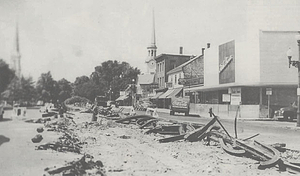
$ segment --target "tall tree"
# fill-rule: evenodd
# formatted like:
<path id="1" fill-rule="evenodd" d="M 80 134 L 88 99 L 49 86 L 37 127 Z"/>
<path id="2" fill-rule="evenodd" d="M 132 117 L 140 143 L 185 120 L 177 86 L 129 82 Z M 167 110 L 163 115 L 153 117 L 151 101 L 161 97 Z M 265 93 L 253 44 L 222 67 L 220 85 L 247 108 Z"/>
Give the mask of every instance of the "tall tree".
<path id="1" fill-rule="evenodd" d="M 100 85 L 102 91 L 104 92 L 113 99 L 116 99 L 119 95 L 120 90 L 124 90 L 131 84 L 135 83 L 136 78 L 137 80 L 137 75 L 140 74 L 140 70 L 136 68 L 131 67 L 127 62 L 121 62 L 109 60 L 109 61 L 104 62 L 99 66 L 95 67 L 95 72 L 90 76 L 95 77 L 99 79 L 97 83 Z M 97 76 L 95 76 L 95 73 L 97 73 Z"/>
<path id="2" fill-rule="evenodd" d="M 7 63 L 2 59 L 0 59 L 0 94 L 4 91 L 5 91 L 7 87 L 11 81 L 14 77 L 15 76 L 14 71 L 10 69 Z"/>
<path id="3" fill-rule="evenodd" d="M 34 82 L 32 78 L 33 77 L 23 78 L 25 77 L 17 78 L 19 77 L 14 77 L 14 79 L 12 80 L 4 94 L 4 97 L 7 101 L 12 102 L 17 102 L 22 104 L 26 104 L 33 103 L 36 99 L 36 90 L 34 86 Z"/>
<path id="4" fill-rule="evenodd" d="M 61 103 L 62 102 L 68 98 L 70 98 L 71 97 L 72 89 L 71 85 L 69 81 L 63 78 L 64 79 L 62 79 L 57 82 L 59 89 L 58 99 Z"/>
<path id="5" fill-rule="evenodd" d="M 75 86 L 81 84 L 88 82 L 90 80 L 89 77 L 88 77 L 84 75 L 83 76 L 77 77 L 74 83 Z"/>
<path id="6" fill-rule="evenodd" d="M 37 87 L 36 85 L 37 92 L 39 96 L 39 99 L 43 100 L 45 102 L 56 101 L 57 84 L 56 83 L 53 79 L 50 71 L 46 73 L 42 73 L 37 82 Z"/>
<path id="7" fill-rule="evenodd" d="M 74 88 L 74 94 L 75 96 L 79 96 L 87 98 L 92 101 L 94 101 L 95 97 L 99 95 L 103 95 L 104 93 L 97 84 L 96 85 L 93 81 L 89 81 L 81 84 L 77 84 Z"/>

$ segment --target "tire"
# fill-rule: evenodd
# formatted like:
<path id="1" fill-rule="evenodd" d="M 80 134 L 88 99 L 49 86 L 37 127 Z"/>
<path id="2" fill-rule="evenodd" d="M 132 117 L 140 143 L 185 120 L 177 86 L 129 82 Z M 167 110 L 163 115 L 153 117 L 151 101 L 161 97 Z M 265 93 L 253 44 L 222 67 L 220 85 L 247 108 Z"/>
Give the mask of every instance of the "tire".
<path id="1" fill-rule="evenodd" d="M 288 121 L 292 122 L 295 117 L 296 116 L 290 115 Z"/>
<path id="2" fill-rule="evenodd" d="M 176 113 L 174 111 L 170 111 L 170 115 L 174 115 Z"/>
<path id="3" fill-rule="evenodd" d="M 283 116 L 283 121 L 288 121 L 289 116 L 285 114 Z"/>

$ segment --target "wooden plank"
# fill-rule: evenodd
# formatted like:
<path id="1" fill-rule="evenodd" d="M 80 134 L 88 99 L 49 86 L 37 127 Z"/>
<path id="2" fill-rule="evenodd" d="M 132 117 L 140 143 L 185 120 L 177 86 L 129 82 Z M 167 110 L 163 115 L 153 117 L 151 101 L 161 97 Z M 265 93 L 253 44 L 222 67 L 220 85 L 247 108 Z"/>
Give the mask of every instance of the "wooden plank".
<path id="1" fill-rule="evenodd" d="M 218 117 L 214 117 L 212 120 L 203 127 L 197 129 L 189 133 L 188 133 L 184 136 L 185 140 L 192 142 L 201 140 L 203 137 L 208 128 L 216 122 L 217 118 Z"/>
<path id="2" fill-rule="evenodd" d="M 171 137 L 168 138 L 160 139 L 159 142 L 164 143 L 177 141 L 183 139 L 184 139 L 184 135 L 180 135 Z"/>

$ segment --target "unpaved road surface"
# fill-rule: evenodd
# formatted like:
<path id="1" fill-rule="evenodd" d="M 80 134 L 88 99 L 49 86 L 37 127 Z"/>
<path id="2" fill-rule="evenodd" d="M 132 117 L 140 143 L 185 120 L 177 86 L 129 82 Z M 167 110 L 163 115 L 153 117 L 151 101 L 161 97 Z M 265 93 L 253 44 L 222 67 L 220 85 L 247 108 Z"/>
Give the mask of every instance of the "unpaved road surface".
<path id="1" fill-rule="evenodd" d="M 36 128 L 45 126 L 43 124 L 25 123 L 23 119 L 13 119 L 0 122 L 0 134 L 6 138 L 0 138 L 4 142 L 0 146 L 1 151 L 0 156 L 0 175 L 50 175 L 43 169 L 48 168 L 64 166 L 65 163 L 80 158 L 84 154 L 88 154 L 94 157 L 94 160 L 101 160 L 104 166 L 105 175 L 112 176 L 132 176 L 160 175 L 169 176 L 223 175 L 295 175 L 288 172 L 279 172 L 278 168 L 274 167 L 263 170 L 258 169 L 259 162 L 249 158 L 232 156 L 226 153 L 219 147 L 217 143 L 207 146 L 205 142 L 192 142 L 180 141 L 168 143 L 159 143 L 158 140 L 167 136 L 156 134 L 144 135 L 145 129 L 139 129 L 135 124 L 119 124 L 104 118 L 99 118 L 96 123 L 89 123 L 91 119 L 91 114 L 86 114 L 74 113 L 73 119 L 76 124 L 70 127 L 70 130 L 76 134 L 80 140 L 84 142 L 80 154 L 69 152 L 61 152 L 50 150 L 35 150 L 36 146 L 47 142 L 54 141 L 62 134 L 59 132 L 49 131 L 45 130 L 42 134 L 44 139 L 38 144 L 31 142 L 31 138 L 37 134 Z M 42 117 L 37 110 L 29 110 L 26 119 Z M 283 153 L 283 155 L 288 155 L 294 159 L 300 161 L 299 153 L 295 152 Z"/>

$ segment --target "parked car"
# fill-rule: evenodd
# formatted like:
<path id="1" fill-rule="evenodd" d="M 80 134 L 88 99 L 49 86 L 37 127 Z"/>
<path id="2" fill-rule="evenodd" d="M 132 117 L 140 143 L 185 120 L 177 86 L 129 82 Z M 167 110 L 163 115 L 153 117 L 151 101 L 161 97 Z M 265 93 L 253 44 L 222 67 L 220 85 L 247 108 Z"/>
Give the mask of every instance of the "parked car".
<path id="1" fill-rule="evenodd" d="M 172 102 L 171 103 L 170 111 L 170 115 L 174 115 L 175 113 L 176 112 L 181 113 L 185 113 L 186 116 L 190 115 L 189 114 L 190 106 L 189 108 L 190 104 L 190 100 L 189 97 L 185 96 L 186 97 L 177 97 L 173 98 Z"/>
<path id="2" fill-rule="evenodd" d="M 140 105 L 144 108 L 146 109 L 149 108 L 156 108 L 156 105 L 149 101 L 140 101 Z"/>
<path id="3" fill-rule="evenodd" d="M 277 119 L 282 119 L 286 121 L 292 121 L 297 118 L 297 107 L 296 103 L 294 103 L 289 106 L 280 108 L 279 110 L 275 111 L 275 117 L 279 118 Z"/>

